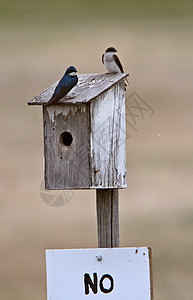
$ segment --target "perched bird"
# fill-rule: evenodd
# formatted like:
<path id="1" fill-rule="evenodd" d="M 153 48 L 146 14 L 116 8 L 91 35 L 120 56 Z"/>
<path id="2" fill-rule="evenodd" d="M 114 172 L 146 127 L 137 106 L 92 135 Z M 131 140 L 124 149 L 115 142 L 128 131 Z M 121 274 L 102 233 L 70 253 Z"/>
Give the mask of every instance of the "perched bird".
<path id="1" fill-rule="evenodd" d="M 115 54 L 117 51 L 114 47 L 110 47 L 106 49 L 104 54 L 102 56 L 102 61 L 109 73 L 124 73 L 123 67 L 120 61 L 118 56 Z M 129 81 L 126 78 L 127 82 Z"/>
<path id="2" fill-rule="evenodd" d="M 62 98 L 77 84 L 78 80 L 78 78 L 76 74 L 77 72 L 76 68 L 72 66 L 70 66 L 66 71 L 63 77 L 62 78 L 59 82 L 51 98 L 46 105 L 49 106 L 55 104 Z"/>

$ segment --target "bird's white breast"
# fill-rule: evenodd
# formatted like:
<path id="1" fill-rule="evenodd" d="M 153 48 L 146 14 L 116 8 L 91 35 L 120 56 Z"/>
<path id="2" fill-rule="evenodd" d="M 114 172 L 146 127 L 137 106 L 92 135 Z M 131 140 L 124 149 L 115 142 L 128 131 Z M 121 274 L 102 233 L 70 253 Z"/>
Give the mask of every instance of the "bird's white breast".
<path id="1" fill-rule="evenodd" d="M 116 53 L 110 52 L 109 53 L 105 53 L 104 56 L 104 64 L 109 73 L 121 73 L 121 70 L 120 69 L 114 60 L 113 55 Z"/>

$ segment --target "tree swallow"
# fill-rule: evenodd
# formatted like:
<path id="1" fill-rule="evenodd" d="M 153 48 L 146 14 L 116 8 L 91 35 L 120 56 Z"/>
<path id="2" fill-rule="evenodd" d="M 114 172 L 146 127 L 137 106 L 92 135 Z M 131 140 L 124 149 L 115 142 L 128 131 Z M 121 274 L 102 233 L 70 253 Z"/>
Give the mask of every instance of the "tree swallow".
<path id="1" fill-rule="evenodd" d="M 62 78 L 59 82 L 51 98 L 46 105 L 49 106 L 55 104 L 62 98 L 77 84 L 78 80 L 78 78 L 76 74 L 77 72 L 76 68 L 72 66 L 70 66 L 66 71 L 63 77 Z"/>
<path id="2" fill-rule="evenodd" d="M 104 54 L 102 56 L 102 61 L 109 73 L 124 73 L 123 67 L 117 55 L 115 54 L 117 51 L 114 47 L 110 47 L 106 49 Z M 128 82 L 127 78 L 126 81 Z"/>

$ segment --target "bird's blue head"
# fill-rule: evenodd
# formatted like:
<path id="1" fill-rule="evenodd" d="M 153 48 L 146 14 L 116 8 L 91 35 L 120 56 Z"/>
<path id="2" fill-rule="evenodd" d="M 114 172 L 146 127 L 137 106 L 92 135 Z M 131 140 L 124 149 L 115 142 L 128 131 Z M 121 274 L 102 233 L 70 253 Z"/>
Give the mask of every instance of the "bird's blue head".
<path id="1" fill-rule="evenodd" d="M 75 67 L 74 66 L 70 66 L 66 71 L 65 74 L 68 75 L 72 76 L 76 76 L 77 71 Z"/>

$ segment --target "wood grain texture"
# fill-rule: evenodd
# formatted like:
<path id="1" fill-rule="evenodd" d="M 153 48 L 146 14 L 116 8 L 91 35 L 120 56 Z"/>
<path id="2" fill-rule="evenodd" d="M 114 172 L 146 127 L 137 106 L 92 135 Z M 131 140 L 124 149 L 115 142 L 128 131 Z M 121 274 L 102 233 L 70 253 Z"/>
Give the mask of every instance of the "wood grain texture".
<path id="1" fill-rule="evenodd" d="M 78 104 L 87 103 L 98 96 L 105 91 L 110 88 L 116 83 L 122 80 L 128 76 L 128 73 L 121 73 L 111 74 L 108 73 L 104 74 L 78 74 L 78 84 L 63 98 L 59 101 L 58 105 L 63 104 Z M 28 102 L 28 105 L 42 105 L 47 103 L 50 99 L 59 81 L 53 84 L 38 95 Z M 70 100 L 69 97 L 74 97 Z"/>
<path id="2" fill-rule="evenodd" d="M 111 207 L 112 214 L 111 212 L 112 217 L 111 224 L 112 222 L 111 228 L 112 234 L 111 232 L 112 247 L 119 247 L 119 190 L 117 189 L 111 189 L 111 203 L 112 203 Z"/>
<path id="3" fill-rule="evenodd" d="M 90 106 L 91 124 L 91 139 L 90 143 L 91 147 L 91 174 L 92 186 L 98 188 L 126 188 L 127 185 L 126 180 L 126 136 L 125 113 L 125 101 L 124 80 L 114 86 L 91 102 Z"/>
<path id="4" fill-rule="evenodd" d="M 103 189 L 101 190 L 97 190 L 96 193 L 97 218 L 98 236 L 98 247 L 101 248 L 119 247 L 119 208 L 118 189 Z"/>
<path id="5" fill-rule="evenodd" d="M 66 106 L 58 105 L 49 107 L 43 106 L 44 132 L 44 141 L 45 173 L 45 189 L 73 189 L 89 187 L 90 185 L 90 178 L 89 159 L 90 155 L 89 144 L 89 124 L 88 126 L 89 118 L 88 106 Z M 61 144 L 60 137 L 63 132 L 69 132 L 72 136 L 73 140 L 71 146 L 65 146 Z"/>
<path id="6" fill-rule="evenodd" d="M 62 105 L 43 106 L 44 134 L 45 179 L 45 183 L 46 189 L 83 189 L 126 188 L 126 168 L 125 107 L 124 81 L 121 81 L 87 104 L 66 105 Z M 73 138 L 71 146 L 64 146 L 61 142 L 60 137 L 63 132 L 68 132 Z"/>

